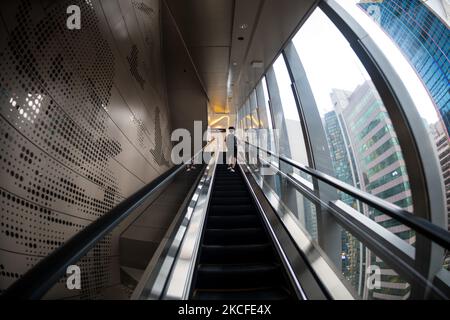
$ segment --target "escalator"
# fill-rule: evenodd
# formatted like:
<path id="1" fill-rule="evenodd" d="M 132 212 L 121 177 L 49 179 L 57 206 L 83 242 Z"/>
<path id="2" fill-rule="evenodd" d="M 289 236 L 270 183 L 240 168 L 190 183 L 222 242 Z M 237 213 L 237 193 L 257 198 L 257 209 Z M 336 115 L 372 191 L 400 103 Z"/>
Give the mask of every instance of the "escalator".
<path id="1" fill-rule="evenodd" d="M 68 266 L 89 262 L 96 247 L 108 234 L 122 235 L 113 237 L 121 250 L 119 259 L 109 263 L 111 273 L 118 281 L 117 290 L 106 295 L 104 289 L 93 292 L 88 298 L 129 298 L 137 300 L 295 300 L 354 299 L 356 295 L 342 279 L 340 273 L 330 265 L 331 261 L 315 244 L 304 229 L 300 227 L 293 212 L 307 213 L 304 206 L 290 206 L 280 201 L 280 195 L 289 204 L 289 199 L 309 201 L 325 209 L 327 213 L 355 234 L 372 250 L 396 267 L 396 271 L 410 277 L 422 292 L 432 291 L 426 298 L 448 299 L 446 280 L 438 276 L 437 285 L 431 284 L 411 267 L 411 251 L 407 245 L 394 239 L 371 220 L 336 201 L 326 203 L 290 175 L 273 168 L 278 173 L 264 180 L 257 178 L 266 166 L 255 167 L 239 164 L 234 172 L 230 172 L 225 165 L 217 164 L 220 153 L 213 152 L 197 170 L 189 171 L 193 159 L 203 157 L 206 152 L 202 151 L 186 163 L 172 168 L 83 229 L 56 250 L 40 261 L 1 294 L 0 298 L 38 299 L 45 298 L 55 299 L 73 297 L 64 280 Z M 337 182 L 333 178 L 283 157 L 277 157 L 282 161 L 317 178 L 330 186 L 335 186 L 366 203 L 375 206 L 391 217 L 401 218 L 405 224 L 446 248 L 450 249 L 450 237 L 447 231 L 439 229 L 432 224 L 392 208 L 380 200 Z M 156 226 L 165 231 L 158 238 L 139 232 Z M 283 193 L 276 194 L 272 186 L 283 185 Z M 119 290 L 127 289 L 125 294 L 116 295 Z M 158 240 L 158 248 L 149 243 Z M 177 181 L 182 181 L 184 185 L 177 186 Z M 167 211 L 162 211 L 162 204 L 166 206 Z M 142 227 L 132 229 L 131 225 Z M 161 214 L 155 219 L 156 212 Z"/>
<path id="2" fill-rule="evenodd" d="M 293 298 L 293 294 L 281 263 L 257 209 L 239 171 L 233 173 L 227 170 L 227 165 L 218 165 L 216 170 L 213 188 L 196 267 L 192 285 L 192 298 L 199 300 L 238 300 L 242 299 L 271 300 L 285 300 Z"/>

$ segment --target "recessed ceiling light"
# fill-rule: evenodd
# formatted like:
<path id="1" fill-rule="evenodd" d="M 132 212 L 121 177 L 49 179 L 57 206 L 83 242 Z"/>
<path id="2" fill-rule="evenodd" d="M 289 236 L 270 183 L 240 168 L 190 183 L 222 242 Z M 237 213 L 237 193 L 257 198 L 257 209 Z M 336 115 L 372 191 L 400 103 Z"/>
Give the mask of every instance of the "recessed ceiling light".
<path id="1" fill-rule="evenodd" d="M 244 30 L 248 28 L 248 25 L 245 23 L 240 25 L 240 29 Z"/>

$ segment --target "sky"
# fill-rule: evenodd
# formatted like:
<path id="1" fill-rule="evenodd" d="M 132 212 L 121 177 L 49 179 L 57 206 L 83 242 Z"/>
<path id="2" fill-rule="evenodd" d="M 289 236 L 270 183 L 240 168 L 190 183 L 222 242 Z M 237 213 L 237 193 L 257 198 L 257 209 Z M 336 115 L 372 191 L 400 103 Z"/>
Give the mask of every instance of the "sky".
<path id="1" fill-rule="evenodd" d="M 370 78 L 362 64 L 344 37 L 335 26 L 320 9 L 316 9 L 293 39 L 293 41 L 305 69 L 321 115 L 333 109 L 330 94 L 333 88 L 352 91 L 359 85 Z M 361 24 L 368 34 L 386 54 L 391 64 L 400 76 L 417 105 L 420 106 L 419 113 L 429 123 L 437 122 L 438 118 L 435 108 L 424 86 L 411 66 L 392 40 L 383 32 L 381 28 L 356 5 L 357 0 L 336 0 L 356 21 Z"/>
<path id="2" fill-rule="evenodd" d="M 293 38 L 293 42 L 301 59 L 321 114 L 333 110 L 330 94 L 333 88 L 352 91 L 361 83 L 370 78 L 346 40 L 334 25 L 321 10 L 316 10 L 305 23 L 295 37 Z"/>
<path id="3" fill-rule="evenodd" d="M 449 20 L 450 10 L 450 2 L 447 0 L 423 0 L 424 4 L 430 7 L 442 20 L 446 22 L 447 25 L 449 25 L 450 19 Z M 443 7 L 446 6 L 446 8 Z"/>

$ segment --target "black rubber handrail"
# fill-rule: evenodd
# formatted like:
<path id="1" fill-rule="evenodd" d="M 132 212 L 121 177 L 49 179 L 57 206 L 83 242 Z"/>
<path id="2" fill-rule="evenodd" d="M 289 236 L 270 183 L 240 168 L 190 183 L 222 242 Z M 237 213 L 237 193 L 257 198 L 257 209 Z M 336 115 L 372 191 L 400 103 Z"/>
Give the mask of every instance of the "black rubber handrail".
<path id="1" fill-rule="evenodd" d="M 270 151 L 269 151 L 245 141 L 246 144 L 279 159 L 284 162 L 326 183 L 358 199 L 374 208 L 395 219 L 407 226 L 417 231 L 446 249 L 450 250 L 450 233 L 446 230 L 422 218 L 413 215 L 409 212 L 399 207 L 373 195 L 359 189 L 333 177 L 299 163 L 282 155 L 277 155 Z"/>
<path id="2" fill-rule="evenodd" d="M 49 289 L 66 274 L 67 267 L 77 262 L 106 235 L 110 232 L 121 222 L 131 214 L 136 208 L 178 174 L 190 162 L 175 166 L 170 169 L 126 199 L 108 212 L 87 226 L 72 237 L 62 245 L 41 260 L 8 288 L 5 291 L 0 297 L 2 299 L 31 299 L 33 300 L 42 298 Z M 213 139 L 194 156 L 191 160 L 204 152 L 205 148 L 211 144 L 215 139 Z"/>

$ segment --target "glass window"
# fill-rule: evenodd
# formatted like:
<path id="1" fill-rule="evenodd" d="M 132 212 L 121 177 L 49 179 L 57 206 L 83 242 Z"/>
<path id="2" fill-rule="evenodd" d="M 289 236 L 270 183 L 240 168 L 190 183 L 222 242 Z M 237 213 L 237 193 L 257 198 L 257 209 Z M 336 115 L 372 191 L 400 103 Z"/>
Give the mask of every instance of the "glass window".
<path id="1" fill-rule="evenodd" d="M 252 128 L 251 118 L 250 113 L 250 106 L 249 99 L 247 99 L 244 105 L 244 111 L 245 129 L 247 130 L 251 128 Z"/>
<path id="2" fill-rule="evenodd" d="M 370 77 L 359 59 L 345 38 L 337 28 L 320 9 L 316 9 L 295 36 L 292 41 L 301 63 L 304 69 L 323 123 L 332 162 L 331 170 L 336 178 L 411 211 L 413 209 L 409 187 L 409 179 L 396 133 L 382 100 Z M 340 200 L 367 215 L 410 244 L 414 244 L 415 236 L 413 232 L 396 221 L 358 202 L 350 196 L 340 193 Z M 342 255 L 347 260 L 342 265 L 342 272 L 347 279 L 355 279 L 353 272 L 345 267 L 348 263 L 361 267 L 361 257 L 378 265 L 374 255 L 368 249 L 365 255 L 361 256 L 363 248 L 353 247 L 354 239 L 349 233 L 342 232 Z M 382 296 L 387 299 L 409 296 L 410 286 L 404 283 L 394 290 L 391 284 L 387 284 L 378 290 L 372 292 L 367 296 Z M 355 286 L 361 287 L 362 283 L 354 283 Z M 392 272 L 386 269 L 382 272 Z"/>
<path id="3" fill-rule="evenodd" d="M 273 128 L 272 117 L 269 104 L 270 102 L 267 86 L 266 78 L 264 76 L 258 84 L 255 90 L 255 97 L 257 102 L 259 119 L 259 123 L 260 129 L 258 132 L 258 144 L 262 149 L 271 151 L 275 154 L 279 154 L 279 153 L 275 144 L 276 138 L 276 133 Z M 260 157 L 271 163 L 276 166 L 278 166 L 278 162 L 274 158 L 269 156 L 264 152 L 260 152 Z"/>
<path id="4" fill-rule="evenodd" d="M 435 159 L 443 174 L 444 190 L 446 197 L 446 211 L 444 219 L 435 219 L 439 221 L 448 221 L 442 227 L 450 229 L 450 179 L 446 179 L 450 173 L 450 157 L 446 155 L 450 150 L 450 103 L 449 76 L 450 64 L 449 55 L 450 49 L 448 19 L 444 2 L 436 1 L 404 0 L 374 1 L 346 0 L 335 0 L 364 29 L 374 42 L 388 58 L 394 71 L 401 79 L 409 94 L 415 102 L 416 109 L 423 121 L 413 125 L 416 126 L 424 125 L 435 153 Z M 444 268 L 450 271 L 450 251 L 444 259 Z M 433 187 L 437 188 L 439 184 L 435 183 Z"/>
<path id="5" fill-rule="evenodd" d="M 257 145 L 258 141 L 257 140 L 257 132 L 259 128 L 259 119 L 257 109 L 256 92 L 253 90 L 248 99 L 249 107 L 248 122 L 249 120 L 250 126 L 248 132 L 247 130 L 248 142 L 254 145 Z"/>
<path id="6" fill-rule="evenodd" d="M 259 120 L 258 109 L 256 96 L 256 92 L 254 89 L 251 94 L 249 99 L 250 99 L 251 118 L 252 126 L 255 129 L 259 129 L 260 125 Z"/>
<path id="7" fill-rule="evenodd" d="M 265 77 L 258 83 L 255 91 L 257 99 L 258 110 L 259 114 L 260 126 L 261 128 L 272 129 L 272 120 L 269 105 L 269 98 L 267 89 L 267 85 Z"/>
<path id="8" fill-rule="evenodd" d="M 237 131 L 237 135 L 239 139 L 240 140 L 244 140 L 245 136 L 246 124 L 245 113 L 245 109 L 244 105 L 242 105 L 238 112 L 238 124 L 239 130 Z"/>
<path id="9" fill-rule="evenodd" d="M 261 81 L 258 84 L 255 91 L 257 100 L 260 125 L 261 130 L 259 132 L 259 143 L 262 148 L 273 152 L 278 155 L 279 153 L 274 141 L 278 141 L 276 133 L 273 127 L 271 111 L 269 105 L 270 101 L 268 91 L 266 77 L 263 77 Z"/>
<path id="10" fill-rule="evenodd" d="M 380 183 L 382 177 L 400 167 L 404 168 L 404 162 L 402 152 L 399 145 L 396 133 L 379 94 L 367 72 L 347 41 L 337 28 L 321 10 L 317 8 L 292 40 L 305 71 L 324 125 L 331 156 L 335 176 L 347 183 L 357 186 L 370 193 L 384 195 L 383 191 L 392 187 L 392 181 L 386 180 L 385 185 Z M 409 180 L 407 172 L 403 169 L 398 171 L 395 181 L 407 184 Z M 395 201 L 406 199 L 411 195 L 400 188 Z M 409 205 L 406 209 L 412 209 Z"/>
<path id="11" fill-rule="evenodd" d="M 271 99 L 273 115 L 275 122 L 275 126 L 279 131 L 279 145 L 280 153 L 285 155 L 303 164 L 309 165 L 307 151 L 304 139 L 297 106 L 291 86 L 292 82 L 283 56 L 280 55 L 269 72 L 268 77 L 269 92 Z"/>
<path id="12" fill-rule="evenodd" d="M 242 138 L 241 134 L 244 129 L 243 120 L 243 109 L 242 107 L 238 110 L 237 115 L 237 123 L 238 129 L 239 129 L 237 133 L 239 138 Z"/>

